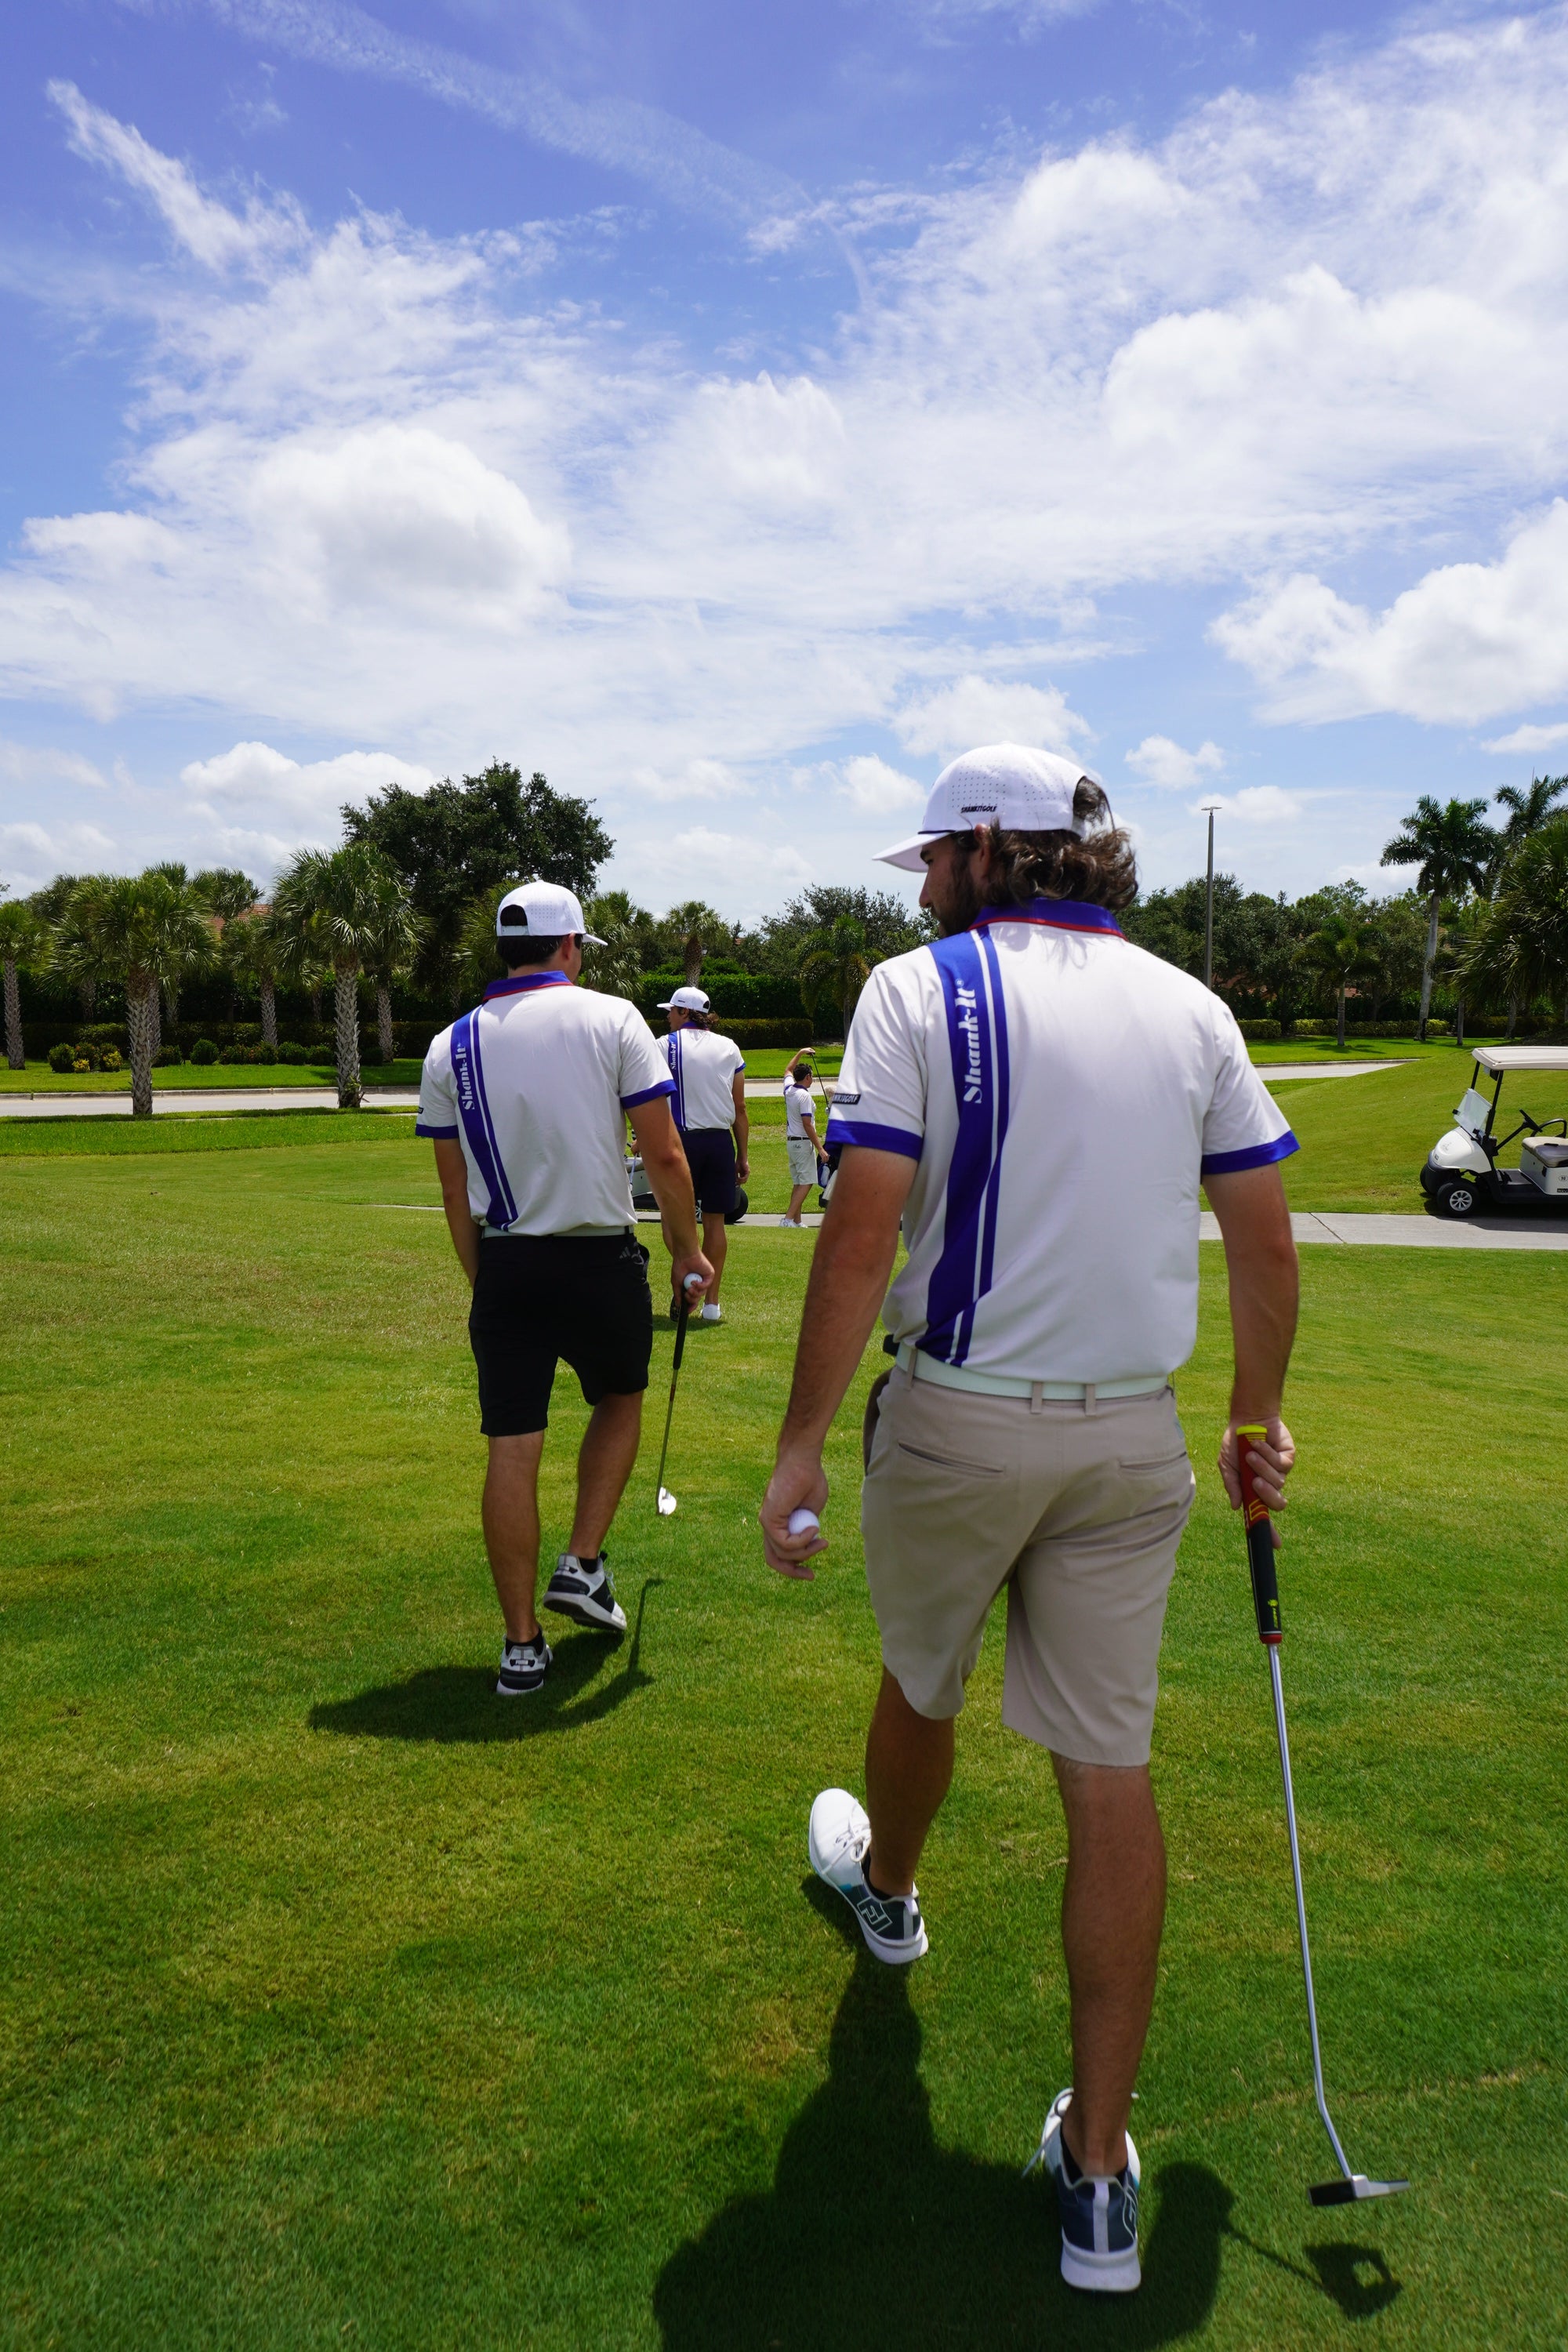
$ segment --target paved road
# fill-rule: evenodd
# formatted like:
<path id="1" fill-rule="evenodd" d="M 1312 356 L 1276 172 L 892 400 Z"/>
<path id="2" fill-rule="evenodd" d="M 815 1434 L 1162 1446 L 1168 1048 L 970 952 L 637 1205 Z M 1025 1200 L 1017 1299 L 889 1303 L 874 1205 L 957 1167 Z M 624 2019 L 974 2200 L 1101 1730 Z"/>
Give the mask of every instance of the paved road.
<path id="1" fill-rule="evenodd" d="M 1319 1213 L 1292 1214 L 1292 1226 L 1298 1245 L 1321 1244 L 1498 1250 L 1568 1250 L 1568 1218 L 1489 1217 L 1463 1222 L 1442 1222 L 1422 1212 L 1408 1214 Z M 1218 1224 L 1211 1213 L 1204 1212 L 1201 1220 L 1201 1238 L 1216 1242 L 1220 1237 Z"/>
<path id="2" fill-rule="evenodd" d="M 197 1111 L 228 1113 L 259 1109 L 336 1108 L 336 1089 L 300 1087 L 289 1088 L 201 1089 L 155 1088 L 153 1097 L 153 1116 Z M 132 1116 L 130 1093 L 89 1095 L 26 1095 L 0 1093 L 0 1116 L 36 1118 Z M 366 1088 L 365 1103 L 409 1110 L 417 1107 L 417 1090 Z"/>

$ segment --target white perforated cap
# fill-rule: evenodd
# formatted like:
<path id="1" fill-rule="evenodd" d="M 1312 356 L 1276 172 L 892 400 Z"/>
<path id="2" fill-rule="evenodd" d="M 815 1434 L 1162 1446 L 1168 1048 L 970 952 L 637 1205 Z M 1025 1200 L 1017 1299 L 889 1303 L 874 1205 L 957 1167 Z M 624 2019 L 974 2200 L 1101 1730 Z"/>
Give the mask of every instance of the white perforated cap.
<path id="1" fill-rule="evenodd" d="M 1012 832 L 1084 831 L 1073 814 L 1074 794 L 1080 780 L 1099 784 L 1100 778 L 1077 761 L 1042 750 L 1005 743 L 978 748 L 957 758 L 943 770 L 932 788 L 920 830 L 879 855 L 879 861 L 916 873 L 923 868 L 922 850 L 934 837 L 966 832 L 980 824 Z"/>
<path id="2" fill-rule="evenodd" d="M 532 880 L 505 894 L 498 908 L 496 926 L 498 939 L 521 933 L 545 937 L 582 936 L 587 943 L 605 944 L 597 936 L 586 932 L 583 908 L 577 897 L 567 888 Z"/>
<path id="3" fill-rule="evenodd" d="M 707 1013 L 710 1008 L 710 1001 L 706 992 L 695 986 L 686 985 L 674 991 L 670 999 L 660 1001 L 657 1008 L 661 1010 L 677 1009 L 690 1012 Z"/>

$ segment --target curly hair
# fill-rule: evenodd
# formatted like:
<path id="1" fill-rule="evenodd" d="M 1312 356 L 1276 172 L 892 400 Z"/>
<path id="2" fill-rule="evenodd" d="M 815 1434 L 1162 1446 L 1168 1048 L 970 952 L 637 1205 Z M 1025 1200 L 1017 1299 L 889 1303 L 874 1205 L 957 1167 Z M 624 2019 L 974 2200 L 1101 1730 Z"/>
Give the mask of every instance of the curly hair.
<path id="1" fill-rule="evenodd" d="M 1075 899 L 1118 911 L 1133 902 L 1139 887 L 1131 835 L 1114 824 L 1107 798 L 1100 788 L 1083 778 L 1075 789 L 1074 817 L 1089 829 L 1081 835 L 1067 830 L 1035 832 L 999 830 L 991 835 L 994 863 L 981 891 L 982 903 L 995 906 L 1022 903 L 1039 896 Z"/>

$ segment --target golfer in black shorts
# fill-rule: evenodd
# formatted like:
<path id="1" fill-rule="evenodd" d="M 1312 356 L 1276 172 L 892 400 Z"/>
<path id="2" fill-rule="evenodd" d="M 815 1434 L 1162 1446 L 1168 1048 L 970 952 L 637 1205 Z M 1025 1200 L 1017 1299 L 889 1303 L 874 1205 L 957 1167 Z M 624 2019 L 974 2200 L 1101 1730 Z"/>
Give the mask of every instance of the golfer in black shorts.
<path id="1" fill-rule="evenodd" d="M 624 1122 L 629 1118 L 671 1250 L 671 1282 L 702 1297 L 713 1270 L 699 1247 L 691 1180 L 670 1109 L 675 1086 L 648 1026 L 629 1002 L 576 988 L 586 935 L 580 903 L 570 891 L 536 882 L 508 893 L 497 913 L 498 949 L 508 973 L 491 983 L 480 1006 L 436 1037 L 425 1062 L 417 1132 L 432 1139 L 449 1231 L 473 1292 L 469 1323 L 489 1459 L 483 1498 L 483 1535 L 506 1629 L 497 1693 L 509 1696 L 538 1690 L 552 1659 L 534 1609 L 540 1543 L 537 1484 L 556 1363 L 568 1362 L 593 1410 L 580 1453 L 571 1548 L 561 1553 L 542 1604 L 584 1625 L 618 1634 L 626 1628 L 602 1547 L 637 1453 L 653 1329 L 647 1253 L 637 1238 L 624 1155 Z"/>
<path id="2" fill-rule="evenodd" d="M 658 1042 L 675 1087 L 674 1115 L 687 1156 L 702 1224 L 703 1245 L 714 1269 L 712 1286 L 700 1311 L 704 1324 L 722 1320 L 720 1295 L 727 1254 L 727 1222 L 734 1215 L 737 1180 L 749 1176 L 749 1122 L 744 1092 L 744 1060 L 733 1041 L 711 1029 L 710 1000 L 700 987 L 680 986 L 658 1007 L 668 1014 L 669 1034 Z"/>

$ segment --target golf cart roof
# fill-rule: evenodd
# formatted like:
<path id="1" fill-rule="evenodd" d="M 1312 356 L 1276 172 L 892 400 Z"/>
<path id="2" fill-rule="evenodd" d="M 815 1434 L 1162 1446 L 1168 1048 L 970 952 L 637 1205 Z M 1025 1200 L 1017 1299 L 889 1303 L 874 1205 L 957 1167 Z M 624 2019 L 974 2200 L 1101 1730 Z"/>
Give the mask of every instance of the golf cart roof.
<path id="1" fill-rule="evenodd" d="M 1479 1066 L 1494 1075 L 1515 1071 L 1568 1072 L 1568 1046 L 1504 1045 L 1481 1045 L 1474 1049 L 1474 1060 Z"/>

